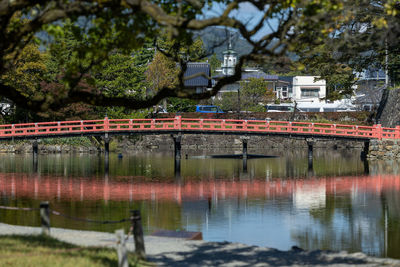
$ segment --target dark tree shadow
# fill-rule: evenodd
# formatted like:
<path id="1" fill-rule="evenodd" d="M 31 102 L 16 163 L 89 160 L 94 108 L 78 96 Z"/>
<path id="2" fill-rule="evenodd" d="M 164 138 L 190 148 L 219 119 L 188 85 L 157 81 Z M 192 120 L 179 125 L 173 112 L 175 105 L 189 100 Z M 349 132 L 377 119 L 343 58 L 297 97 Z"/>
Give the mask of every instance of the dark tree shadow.
<path id="1" fill-rule="evenodd" d="M 340 253 L 327 255 L 330 251 L 323 251 L 319 250 L 308 252 L 298 248 L 294 248 L 289 251 L 280 251 L 275 249 L 271 249 L 256 247 L 242 246 L 226 242 L 221 243 L 207 243 L 199 245 L 193 245 L 194 250 L 187 252 L 173 252 L 160 254 L 149 257 L 149 260 L 155 262 L 161 266 L 294 266 L 313 266 L 317 265 L 321 266 L 332 265 L 361 265 L 368 264 L 367 260 L 348 255 L 344 256 Z"/>

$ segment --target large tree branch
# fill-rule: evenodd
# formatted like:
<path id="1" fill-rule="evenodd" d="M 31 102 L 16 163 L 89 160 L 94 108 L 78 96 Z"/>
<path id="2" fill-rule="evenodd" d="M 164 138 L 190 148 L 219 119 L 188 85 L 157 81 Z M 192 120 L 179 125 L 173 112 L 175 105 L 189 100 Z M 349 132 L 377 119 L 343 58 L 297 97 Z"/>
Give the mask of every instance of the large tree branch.
<path id="1" fill-rule="evenodd" d="M 55 110 L 73 103 L 81 102 L 98 106 L 121 106 L 132 109 L 137 109 L 150 107 L 156 104 L 165 97 L 176 97 L 196 99 L 204 99 L 216 95 L 223 86 L 240 80 L 243 63 L 248 60 L 255 60 L 264 55 L 275 57 L 284 54 L 286 50 L 282 45 L 288 37 L 290 30 L 298 21 L 298 14 L 291 8 L 282 10 L 280 22 L 276 30 L 256 40 L 253 38 L 263 27 L 267 19 L 271 18 L 282 1 L 250 1 L 261 10 L 267 9 L 258 23 L 251 30 L 239 20 L 231 17 L 232 11 L 238 8 L 239 3 L 246 1 L 239 0 L 228 3 L 221 16 L 204 19 L 200 19 L 191 13 L 185 17 L 185 13 L 179 16 L 174 13 L 169 14 L 157 3 L 146 0 L 111 0 L 93 1 L 87 0 L 31 1 L 16 0 L 10 5 L 7 0 L 0 0 L 0 22 L 9 21 L 10 17 L 18 11 L 28 6 L 38 6 L 39 13 L 15 29 L 0 29 L 0 35 L 5 37 L 0 42 L 0 69 L 0 75 L 5 71 L 7 64 L 12 65 L 13 61 L 5 62 L 4 53 L 11 54 L 25 45 L 30 36 L 41 30 L 43 26 L 66 18 L 92 15 L 100 17 L 109 11 L 118 13 L 122 16 L 129 8 L 134 16 L 143 15 L 156 25 L 155 28 L 163 27 L 174 29 L 175 39 L 187 35 L 188 31 L 205 29 L 210 26 L 224 26 L 237 29 L 240 33 L 253 47 L 252 51 L 241 57 L 235 68 L 235 74 L 221 79 L 211 90 L 199 94 L 184 87 L 186 65 L 183 59 L 179 57 L 175 58 L 181 67 L 178 75 L 179 79 L 178 87 L 164 87 L 153 96 L 145 99 L 138 99 L 131 97 L 122 97 L 108 96 L 95 91 L 83 90 L 77 86 L 83 76 L 83 72 L 75 78 L 71 77 L 69 90 L 63 95 L 48 97 L 45 92 L 39 93 L 33 97 L 28 97 L 18 89 L 5 84 L 0 79 L 0 95 L 4 96 L 13 101 L 18 105 L 35 111 L 42 112 L 48 109 Z M 204 5 L 194 0 L 190 0 L 197 10 Z M 275 46 L 271 46 L 271 42 L 275 39 L 281 40 Z M 106 49 L 112 49 L 111 45 Z"/>

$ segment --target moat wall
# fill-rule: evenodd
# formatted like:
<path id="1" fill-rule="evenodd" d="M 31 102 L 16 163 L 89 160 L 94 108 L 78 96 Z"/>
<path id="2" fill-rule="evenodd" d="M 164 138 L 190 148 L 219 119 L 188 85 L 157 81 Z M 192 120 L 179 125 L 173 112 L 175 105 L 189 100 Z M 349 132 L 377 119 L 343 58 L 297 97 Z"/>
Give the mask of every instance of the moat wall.
<path id="1" fill-rule="evenodd" d="M 369 149 L 368 158 L 373 159 L 387 159 L 400 158 L 400 140 L 371 140 L 370 142 Z"/>
<path id="2" fill-rule="evenodd" d="M 220 135 L 192 134 L 190 135 L 183 135 L 181 145 L 182 143 L 182 149 L 192 150 L 225 149 L 231 148 L 236 149 L 242 149 L 242 140 L 240 135 Z M 290 138 L 275 136 L 248 136 L 248 148 L 260 150 L 271 148 L 307 148 L 307 142 L 305 138 Z M 132 139 L 124 140 L 118 148 L 118 150 L 122 150 L 131 151 L 136 150 L 163 149 L 173 149 L 173 139 L 168 135 L 149 135 L 145 136 L 140 136 L 137 140 Z M 321 140 L 315 139 L 314 146 L 315 147 L 338 149 L 349 148 L 361 148 L 365 145 L 361 142 L 325 139 L 327 140 Z"/>
<path id="3" fill-rule="evenodd" d="M 123 137 L 112 137 L 111 151 L 123 153 L 142 151 L 171 151 L 175 147 L 171 135 L 163 134 L 161 135 L 127 136 Z M 190 134 L 182 136 L 182 150 L 222 150 L 229 151 L 242 149 L 242 140 L 240 135 L 223 135 Z M 298 137 L 289 138 L 277 136 L 249 136 L 248 143 L 249 154 L 252 151 L 259 151 L 271 149 L 307 149 L 307 139 Z M 400 158 L 400 140 L 371 140 L 369 146 L 368 158 L 373 159 L 385 159 Z M 55 145 L 43 144 L 39 141 L 39 153 L 43 154 L 52 153 L 97 153 L 103 151 L 103 146 Z M 328 139 L 314 139 L 313 148 L 338 149 L 364 149 L 364 143 L 362 142 Z M 0 153 L 32 153 L 32 145 L 30 141 L 15 143 L 10 142 L 0 143 Z"/>

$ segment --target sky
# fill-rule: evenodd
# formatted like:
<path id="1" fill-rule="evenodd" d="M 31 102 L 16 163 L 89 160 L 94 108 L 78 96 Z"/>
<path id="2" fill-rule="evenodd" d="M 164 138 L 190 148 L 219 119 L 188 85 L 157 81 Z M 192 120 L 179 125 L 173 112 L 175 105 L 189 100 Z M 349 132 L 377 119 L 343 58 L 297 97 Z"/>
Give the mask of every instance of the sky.
<path id="1" fill-rule="evenodd" d="M 249 2 L 239 3 L 239 8 L 231 12 L 231 17 L 235 18 L 239 20 L 243 23 L 246 24 L 248 29 L 252 29 L 262 18 L 263 12 L 259 11 L 258 8 Z M 207 7 L 204 8 L 204 13 L 206 17 L 213 17 L 220 16 L 223 12 L 225 8 L 225 5 L 220 3 L 214 3 L 211 8 Z M 264 22 L 264 27 L 261 28 L 259 32 L 255 35 L 254 39 L 257 40 L 262 36 L 271 32 L 271 29 Z M 273 28 L 277 26 L 277 21 L 271 20 L 269 21 Z"/>

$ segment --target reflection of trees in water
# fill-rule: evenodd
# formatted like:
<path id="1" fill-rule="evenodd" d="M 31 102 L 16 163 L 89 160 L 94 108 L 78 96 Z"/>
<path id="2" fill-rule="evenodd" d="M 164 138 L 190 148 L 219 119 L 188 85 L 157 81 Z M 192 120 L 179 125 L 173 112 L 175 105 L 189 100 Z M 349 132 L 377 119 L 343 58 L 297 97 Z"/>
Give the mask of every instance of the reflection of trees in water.
<path id="1" fill-rule="evenodd" d="M 398 191 L 393 190 L 389 190 L 381 193 L 381 199 L 383 215 L 381 221 L 381 225 L 385 232 L 384 236 L 385 240 L 385 244 L 387 249 L 386 253 L 388 257 L 394 257 L 399 258 L 400 256 L 400 202 L 400 195 Z"/>
<path id="2" fill-rule="evenodd" d="M 400 174 L 400 159 L 389 159 L 385 160 L 369 160 L 369 167 L 370 173 L 371 175 L 386 174 L 393 174 L 397 175 Z"/>
<path id="3" fill-rule="evenodd" d="M 118 220 L 124 218 L 129 218 L 130 214 L 129 211 L 135 209 L 141 209 L 143 229 L 147 235 L 158 229 L 171 229 L 169 230 L 184 229 L 181 223 L 182 219 L 182 207 L 174 201 L 163 200 L 123 201 L 106 201 L 101 200 L 93 201 L 77 201 L 59 200 L 57 201 L 50 201 L 50 207 L 52 209 L 71 216 L 81 218 L 86 218 L 94 220 Z M 70 220 L 60 216 L 51 216 L 51 227 L 85 230 L 113 232 L 115 229 L 124 228 L 128 229 L 130 222 L 116 224 L 96 224 L 79 221 Z M 40 226 L 40 217 L 35 213 L 18 212 L 5 210 L 0 213 L 0 222 L 17 225 Z M 29 198 L 8 199 L 2 198 L 1 204 L 9 206 L 30 207 L 38 207 L 42 200 Z"/>
<path id="4" fill-rule="evenodd" d="M 181 174 L 183 179 L 255 179 L 297 177 L 308 177 L 308 159 L 306 149 L 291 149 L 284 150 L 261 150 L 248 151 L 253 154 L 282 155 L 276 158 L 269 158 L 249 159 L 247 163 L 247 173 L 243 173 L 243 161 L 239 159 L 184 158 L 181 162 Z M 139 153 L 125 156 L 119 160 L 116 154 L 110 154 L 110 160 L 109 173 L 110 177 L 131 177 L 140 176 L 152 179 L 168 180 L 174 178 L 174 162 L 172 153 Z M 55 154 L 51 155 L 39 155 L 38 171 L 42 173 L 69 176 L 97 176 L 102 177 L 104 173 L 104 159 L 102 154 Z M 316 149 L 314 156 L 313 173 L 317 176 L 352 175 L 363 173 L 363 166 L 358 155 L 348 158 L 343 158 L 343 153 L 348 154 L 350 153 L 337 150 L 328 151 Z M 33 173 L 33 168 L 31 155 L 0 155 L 0 167 L 2 172 L 16 172 Z"/>
<path id="5" fill-rule="evenodd" d="M 382 205 L 382 198 L 376 193 L 369 193 L 353 191 L 352 192 L 326 196 L 326 204 L 324 208 L 310 209 L 309 213 L 313 220 L 316 224 L 301 230 L 292 231 L 292 237 L 298 242 L 299 246 L 308 249 L 322 249 L 345 250 L 353 252 L 362 251 L 372 255 L 384 256 L 385 245 L 384 234 L 384 226 L 382 223 L 384 216 Z M 398 242 L 392 248 L 396 250 L 391 257 L 400 257 Z M 397 236 L 399 236 L 400 227 L 396 227 Z"/>

